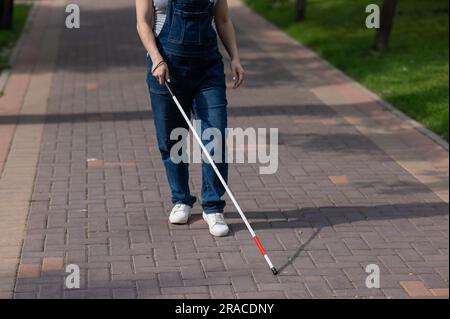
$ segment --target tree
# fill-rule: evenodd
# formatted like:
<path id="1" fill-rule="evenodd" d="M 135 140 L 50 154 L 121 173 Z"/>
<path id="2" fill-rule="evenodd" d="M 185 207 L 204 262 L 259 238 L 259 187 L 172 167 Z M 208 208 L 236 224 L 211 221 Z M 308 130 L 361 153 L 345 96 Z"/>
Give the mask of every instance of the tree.
<path id="1" fill-rule="evenodd" d="M 302 21 L 305 19 L 306 1 L 307 0 L 296 0 L 296 20 L 301 21 Z"/>
<path id="2" fill-rule="evenodd" d="M 389 40 L 391 33 L 393 25 L 398 0 L 384 0 L 381 12 L 380 21 L 380 28 L 377 30 L 374 43 L 374 49 L 378 51 L 382 51 L 387 49 L 389 45 Z"/>
<path id="3" fill-rule="evenodd" d="M 13 26 L 13 0 L 1 0 L 0 3 L 0 29 L 11 29 Z"/>

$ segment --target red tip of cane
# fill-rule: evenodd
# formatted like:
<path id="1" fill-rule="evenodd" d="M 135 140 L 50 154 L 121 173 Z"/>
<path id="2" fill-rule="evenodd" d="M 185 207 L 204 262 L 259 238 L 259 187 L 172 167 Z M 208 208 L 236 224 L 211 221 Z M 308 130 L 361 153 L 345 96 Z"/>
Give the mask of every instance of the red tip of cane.
<path id="1" fill-rule="evenodd" d="M 259 249 L 262 254 L 262 255 L 266 255 L 266 254 L 265 250 L 260 241 L 258 237 L 255 235 L 253 238 L 255 241 Z"/>

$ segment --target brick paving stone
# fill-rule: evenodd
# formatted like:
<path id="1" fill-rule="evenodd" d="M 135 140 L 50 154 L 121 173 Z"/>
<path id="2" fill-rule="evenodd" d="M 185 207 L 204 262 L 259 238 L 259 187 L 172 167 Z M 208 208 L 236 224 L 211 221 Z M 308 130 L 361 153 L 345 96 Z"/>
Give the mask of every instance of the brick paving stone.
<path id="1" fill-rule="evenodd" d="M 320 250 L 316 251 L 310 251 L 309 253 L 314 263 L 318 264 L 321 263 L 334 263 L 335 261 L 334 259 L 327 250 Z"/>
<path id="2" fill-rule="evenodd" d="M 157 147 L 145 78 L 145 56 L 133 26 L 135 22 L 133 4 L 123 0 L 96 2 L 79 0 L 87 27 L 75 33 L 62 28 L 52 83 L 48 85 L 47 116 L 45 122 L 27 115 L 42 125 L 35 163 L 27 163 L 27 144 L 11 150 L 10 155 L 24 163 L 3 162 L 1 158 L 6 145 L 0 144 L 0 166 L 24 165 L 12 180 L 5 168 L 2 182 L 20 186 L 25 177 L 34 182 L 30 203 L 22 207 L 28 217 L 24 238 L 12 238 L 13 229 L 0 235 L 0 253 L 8 260 L 3 271 L 15 272 L 18 251 L 22 248 L 15 284 L 14 298 L 271 298 L 392 298 L 448 296 L 448 193 L 448 152 L 381 107 L 379 101 L 322 61 L 308 49 L 298 45 L 248 9 L 238 0 L 229 0 L 231 14 L 235 22 L 241 54 L 249 78 L 242 90 L 228 92 L 230 127 L 253 127 L 277 127 L 279 131 L 279 169 L 274 175 L 259 175 L 257 164 L 230 164 L 230 185 L 274 262 L 281 269 L 278 278 L 272 275 L 231 203 L 225 208 L 232 232 L 226 238 L 212 238 L 196 207 L 190 225 L 170 225 L 167 220 L 171 205 L 165 174 Z M 1 225 L 7 225 L 14 216 L 10 211 L 21 194 L 14 185 L 7 193 L 1 189 L 0 215 Z M 76 290 L 61 289 L 62 271 L 67 263 L 79 264 L 83 286 Z M 382 289 L 366 289 L 364 267 L 371 263 L 379 264 Z M 200 166 L 191 165 L 191 189 L 198 195 L 200 188 Z M 102 28 L 105 17 L 121 23 Z M 14 280 L 4 280 L 5 286 L 14 287 Z M 12 132 L 0 129 L 0 135 L 11 136 Z M 246 152 L 265 143 L 248 146 Z M 85 43 L 96 43 L 88 51 Z"/>
<path id="3" fill-rule="evenodd" d="M 175 294 L 179 293 L 188 295 L 189 294 L 207 294 L 209 289 L 205 286 L 190 286 L 188 287 L 173 287 L 163 288 L 161 289 L 163 294 Z"/>
<path id="4" fill-rule="evenodd" d="M 64 269 L 64 259 L 61 257 L 44 257 L 43 260 L 42 267 L 42 271 L 60 271 Z"/>
<path id="5" fill-rule="evenodd" d="M 254 277 L 244 276 L 232 276 L 231 279 L 234 291 L 238 293 L 243 292 L 252 292 L 257 290 L 257 287 L 253 278 Z"/>
<path id="6" fill-rule="evenodd" d="M 21 278 L 35 278 L 40 276 L 40 265 L 38 264 L 22 264 L 19 266 L 18 277 Z"/>
<path id="7" fill-rule="evenodd" d="M 157 296 L 161 294 L 158 282 L 156 279 L 147 279 L 143 280 L 138 280 L 136 286 L 137 284 L 137 290 L 139 299 L 140 298 L 151 298 Z"/>
<path id="8" fill-rule="evenodd" d="M 102 280 L 100 281 L 93 281 L 89 282 L 88 287 L 89 288 L 100 288 L 119 289 L 132 289 L 136 286 L 136 282 L 133 280 Z"/>
<path id="9" fill-rule="evenodd" d="M 441 297 L 449 297 L 449 289 L 447 288 L 440 288 L 436 289 L 430 289 L 430 291 L 434 296 Z"/>
<path id="10" fill-rule="evenodd" d="M 198 279 L 205 278 L 205 274 L 202 268 L 200 261 L 196 261 L 193 264 L 181 267 L 181 275 L 183 279 Z"/>
<path id="11" fill-rule="evenodd" d="M 251 292 L 241 292 L 236 294 L 238 299 L 286 299 L 286 295 L 282 292 L 278 291 L 265 291 L 263 292 L 257 292 L 259 293 Z"/>
<path id="12" fill-rule="evenodd" d="M 232 299 L 236 298 L 236 296 L 231 286 L 229 285 L 215 285 L 209 286 L 212 297 L 216 299 Z"/>
<path id="13" fill-rule="evenodd" d="M 185 295 L 177 294 L 173 295 L 164 295 L 154 296 L 150 298 L 152 299 L 186 299 Z M 149 298 L 145 298 L 143 299 L 147 299 Z"/>
<path id="14" fill-rule="evenodd" d="M 419 277 L 424 283 L 427 287 L 436 289 L 444 287 L 449 284 L 439 275 L 437 274 L 420 274 Z"/>
<path id="15" fill-rule="evenodd" d="M 112 298 L 112 294 L 111 290 L 102 288 L 94 288 L 96 289 L 91 289 L 87 290 L 83 289 L 77 289 L 65 290 L 64 293 L 64 298 L 69 299 L 110 299 Z"/>
<path id="16" fill-rule="evenodd" d="M 305 285 L 308 290 L 308 291 L 312 296 L 314 298 L 318 298 L 320 299 L 325 298 L 329 298 L 333 297 L 333 292 L 323 279 L 319 279 L 319 277 L 317 277 L 317 279 L 305 282 Z"/>
<path id="17" fill-rule="evenodd" d="M 340 289 L 353 289 L 354 287 L 348 278 L 344 275 L 333 275 L 329 276 L 325 276 L 325 279 L 329 285 L 333 290 Z"/>
<path id="18" fill-rule="evenodd" d="M 15 293 L 14 295 L 14 299 L 37 299 L 37 297 L 36 293 Z M 10 294 L 6 295 L 4 296 L 10 296 L 8 295 Z M 7 297 L 3 298 L 1 299 L 7 299 L 5 298 Z"/>
<path id="19" fill-rule="evenodd" d="M 311 296 L 307 290 L 295 289 L 287 289 L 285 292 L 286 295 L 288 299 L 310 299 L 311 297 Z"/>
<path id="20" fill-rule="evenodd" d="M 439 267 L 435 268 L 435 270 L 447 283 L 449 280 L 449 269 L 447 264 L 447 267 Z"/>
<path id="21" fill-rule="evenodd" d="M 247 264 L 243 258 L 241 253 L 239 252 L 224 252 L 226 253 L 221 253 L 222 258 L 224 261 L 225 266 L 227 270 L 230 270 L 241 269 L 249 266 Z"/>
<path id="22" fill-rule="evenodd" d="M 183 285 L 182 283 L 181 274 L 178 272 L 167 272 L 165 273 L 159 273 L 158 276 L 160 287 L 178 287 Z"/>
<path id="23" fill-rule="evenodd" d="M 389 299 L 405 299 L 409 298 L 408 294 L 402 289 L 383 289 L 383 292 L 385 296 Z"/>
<path id="24" fill-rule="evenodd" d="M 279 282 L 279 279 L 266 271 L 262 270 L 258 270 L 260 271 L 253 271 L 253 276 L 255 280 L 255 282 L 260 284 L 277 283 Z"/>
<path id="25" fill-rule="evenodd" d="M 224 271 L 225 271 L 225 267 L 221 259 L 213 259 L 207 258 L 201 260 L 203 268 L 205 272 Z"/>
<path id="26" fill-rule="evenodd" d="M 44 299 L 58 299 L 62 298 L 63 290 L 62 292 L 62 287 L 61 283 L 57 283 L 53 284 L 45 284 L 40 286 L 39 294 L 39 298 Z"/>
<path id="27" fill-rule="evenodd" d="M 432 294 L 426 286 L 420 281 L 401 281 L 400 284 L 410 297 L 425 297 L 432 296 Z"/>
<path id="28" fill-rule="evenodd" d="M 395 255 L 391 256 L 379 256 L 378 258 L 382 261 L 385 266 L 389 268 L 394 267 L 405 267 L 406 269 L 406 265 L 405 262 L 398 256 Z"/>
<path id="29" fill-rule="evenodd" d="M 335 297 L 340 298 L 348 297 L 351 298 L 368 298 L 373 297 L 384 296 L 383 292 L 379 289 L 369 289 L 365 287 L 364 288 L 350 289 L 338 289 L 334 290 L 334 293 Z"/>
<path id="30" fill-rule="evenodd" d="M 114 275 L 123 275 L 132 274 L 133 272 L 132 266 L 128 260 L 126 261 L 115 261 L 111 262 L 111 274 Z"/>
<path id="31" fill-rule="evenodd" d="M 135 299 L 137 295 L 135 289 L 114 289 L 113 292 L 113 297 L 116 299 Z"/>
<path id="32" fill-rule="evenodd" d="M 211 276 L 213 277 L 202 279 L 184 279 L 183 282 L 184 286 L 203 286 L 222 285 L 226 285 L 230 284 L 231 286 L 231 279 L 227 277 L 217 276 Z"/>
<path id="33" fill-rule="evenodd" d="M 326 245 L 332 257 L 333 256 L 350 256 L 353 254 L 352 253 L 344 243 L 334 242 L 336 243 L 327 243 Z"/>
<path id="34" fill-rule="evenodd" d="M 193 299 L 200 300 L 209 299 L 211 298 L 209 294 L 198 294 L 192 293 L 194 294 L 186 294 L 184 295 L 186 299 Z"/>

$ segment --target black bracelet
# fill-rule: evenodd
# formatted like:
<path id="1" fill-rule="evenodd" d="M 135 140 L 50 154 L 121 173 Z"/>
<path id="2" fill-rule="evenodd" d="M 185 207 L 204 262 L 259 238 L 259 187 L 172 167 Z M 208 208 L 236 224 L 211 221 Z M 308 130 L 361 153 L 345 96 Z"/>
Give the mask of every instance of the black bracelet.
<path id="1" fill-rule="evenodd" d="M 153 74 L 156 69 L 161 65 L 167 63 L 163 60 L 159 62 L 153 69 L 151 73 Z"/>

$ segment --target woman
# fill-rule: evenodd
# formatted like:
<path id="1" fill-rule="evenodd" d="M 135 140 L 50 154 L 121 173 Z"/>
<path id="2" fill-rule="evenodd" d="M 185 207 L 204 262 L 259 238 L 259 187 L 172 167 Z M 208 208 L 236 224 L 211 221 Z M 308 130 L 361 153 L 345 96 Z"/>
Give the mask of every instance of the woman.
<path id="1" fill-rule="evenodd" d="M 188 163 L 174 163 L 170 155 L 171 147 L 180 141 L 170 139 L 171 132 L 178 127 L 188 130 L 188 126 L 173 101 L 165 85 L 167 81 L 188 115 L 193 114 L 196 120 L 200 120 L 202 133 L 207 128 L 219 129 L 222 137 L 222 161 L 216 164 L 223 177 L 227 181 L 228 168 L 225 158 L 225 131 L 227 124 L 227 105 L 224 67 L 217 41 L 218 34 L 231 59 L 231 70 L 234 77 L 234 88 L 238 88 L 244 80 L 244 72 L 239 58 L 234 28 L 229 16 L 227 0 L 136 0 L 137 22 L 137 29 L 143 44 L 147 50 L 148 74 L 147 78 L 155 124 L 158 143 L 172 195 L 173 208 L 170 214 L 169 221 L 174 224 L 184 224 L 188 222 L 196 197 L 190 193 Z M 225 202 L 221 198 L 226 191 L 210 165 L 202 162 L 202 197 L 203 217 L 208 224 L 210 233 L 215 236 L 227 236 L 229 229 L 223 217 Z"/>

